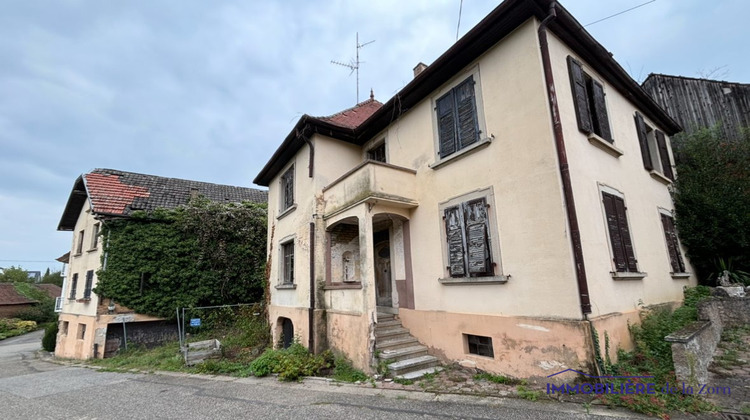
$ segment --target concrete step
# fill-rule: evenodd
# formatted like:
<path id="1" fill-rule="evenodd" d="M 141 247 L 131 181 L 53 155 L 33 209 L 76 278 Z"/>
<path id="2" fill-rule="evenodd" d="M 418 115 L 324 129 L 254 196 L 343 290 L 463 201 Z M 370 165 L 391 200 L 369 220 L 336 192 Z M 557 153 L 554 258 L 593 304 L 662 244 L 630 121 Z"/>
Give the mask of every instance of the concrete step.
<path id="1" fill-rule="evenodd" d="M 413 336 L 409 335 L 404 336 L 396 337 L 385 340 L 376 340 L 376 350 L 384 351 L 385 350 L 390 350 L 417 345 L 419 344 L 417 340 Z"/>
<path id="2" fill-rule="evenodd" d="M 428 374 L 435 373 L 442 371 L 442 367 L 437 366 L 413 371 L 396 376 L 396 378 L 410 380 L 418 379 Z"/>
<path id="3" fill-rule="evenodd" d="M 393 338 L 404 335 L 409 335 L 409 330 L 404 328 L 400 326 L 381 329 L 376 329 L 375 332 L 376 339 L 388 339 Z"/>
<path id="4" fill-rule="evenodd" d="M 426 355 L 402 360 L 388 365 L 389 373 L 395 376 L 402 375 L 411 372 L 434 367 L 438 365 L 438 359 L 433 356 Z"/>
<path id="5" fill-rule="evenodd" d="M 386 321 L 396 320 L 396 316 L 393 314 L 386 314 L 378 313 L 377 316 L 378 323 Z"/>
<path id="6" fill-rule="evenodd" d="M 398 327 L 402 326 L 401 322 L 400 320 L 390 319 L 392 320 L 379 321 L 376 325 L 376 330 L 381 329 L 393 327 Z"/>
<path id="7" fill-rule="evenodd" d="M 388 349 L 380 351 L 379 355 L 379 359 L 388 363 L 394 362 L 406 359 L 420 356 L 427 355 L 427 348 L 422 345 L 414 345 L 412 346 L 393 349 Z"/>

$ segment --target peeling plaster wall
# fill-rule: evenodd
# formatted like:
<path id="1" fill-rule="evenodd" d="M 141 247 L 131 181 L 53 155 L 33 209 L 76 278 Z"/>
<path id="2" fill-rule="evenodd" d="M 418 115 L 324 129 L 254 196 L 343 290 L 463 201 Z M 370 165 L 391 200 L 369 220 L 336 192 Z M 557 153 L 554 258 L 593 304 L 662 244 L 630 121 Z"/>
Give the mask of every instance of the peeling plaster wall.
<path id="1" fill-rule="evenodd" d="M 352 362 L 353 366 L 363 371 L 372 373 L 371 361 L 372 353 L 372 347 L 374 347 L 374 333 L 371 329 L 369 315 L 360 313 L 347 313 L 330 310 L 327 313 L 327 332 L 328 344 L 332 350 L 345 354 Z"/>

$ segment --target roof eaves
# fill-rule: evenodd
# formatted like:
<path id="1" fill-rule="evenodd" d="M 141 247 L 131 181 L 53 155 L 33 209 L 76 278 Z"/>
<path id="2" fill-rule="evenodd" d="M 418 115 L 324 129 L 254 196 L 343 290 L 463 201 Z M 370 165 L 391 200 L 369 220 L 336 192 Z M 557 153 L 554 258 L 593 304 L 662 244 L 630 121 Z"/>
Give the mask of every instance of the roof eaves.
<path id="1" fill-rule="evenodd" d="M 85 202 L 88 197 L 83 175 L 80 175 L 75 182 L 57 228 L 58 231 L 72 231 L 75 227 L 78 217 Z"/>

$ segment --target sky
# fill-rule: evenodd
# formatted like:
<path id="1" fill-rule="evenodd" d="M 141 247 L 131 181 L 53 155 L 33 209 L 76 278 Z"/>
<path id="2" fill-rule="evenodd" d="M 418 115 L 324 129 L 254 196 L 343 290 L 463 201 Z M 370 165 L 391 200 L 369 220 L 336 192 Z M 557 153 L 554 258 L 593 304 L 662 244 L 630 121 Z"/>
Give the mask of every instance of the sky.
<path id="1" fill-rule="evenodd" d="M 327 116 L 356 104 L 356 77 L 347 68 L 331 64 L 331 59 L 347 63 L 355 58 L 355 37 L 358 31 L 360 43 L 375 41 L 360 50 L 360 100 L 367 99 L 370 89 L 384 103 L 413 78 L 412 68 L 419 62 L 430 64 L 456 41 L 457 25 L 461 36 L 498 5 L 499 1 L 469 0 L 381 0 L 281 1 L 227 0 L 44 0 L 26 1 L 0 0 L 0 263 L 0 267 L 21 266 L 30 270 L 61 269 L 55 259 L 71 249 L 72 233 L 55 231 L 76 177 L 97 167 L 248 187 L 301 115 Z M 750 57 L 747 46 L 750 0 L 655 0 L 631 11 L 585 27 L 637 81 L 643 81 L 651 72 L 750 83 Z M 559 2 L 584 25 L 639 5 L 649 0 L 564 0 Z"/>

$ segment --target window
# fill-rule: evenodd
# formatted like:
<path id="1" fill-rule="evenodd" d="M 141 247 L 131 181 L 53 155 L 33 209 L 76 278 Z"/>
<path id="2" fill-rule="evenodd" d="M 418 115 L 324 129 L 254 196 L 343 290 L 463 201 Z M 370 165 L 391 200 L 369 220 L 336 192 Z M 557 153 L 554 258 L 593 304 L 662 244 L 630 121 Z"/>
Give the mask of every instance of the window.
<path id="1" fill-rule="evenodd" d="M 370 160 L 386 163 L 386 153 L 385 142 L 381 142 L 381 143 L 368 150 L 367 154 L 367 158 Z"/>
<path id="2" fill-rule="evenodd" d="M 623 197 L 602 190 L 604 208 L 615 269 L 614 272 L 626 272 L 637 273 L 638 270 L 627 219 L 626 208 Z"/>
<path id="3" fill-rule="evenodd" d="M 67 321 L 62 321 L 60 324 L 60 331 L 61 335 L 66 335 L 68 334 L 69 322 Z"/>
<path id="4" fill-rule="evenodd" d="M 292 166 L 282 175 L 280 180 L 281 186 L 281 213 L 290 208 L 294 205 L 294 166 Z"/>
<path id="5" fill-rule="evenodd" d="M 478 142 L 481 133 L 478 124 L 477 108 L 475 94 L 475 84 L 473 74 L 436 100 L 437 123 L 439 143 L 439 155 L 441 159 Z"/>
<path id="6" fill-rule="evenodd" d="M 76 298 L 76 292 L 78 279 L 78 275 L 76 272 L 72 277 L 70 292 L 69 299 L 73 300 L 74 299 Z"/>
<path id="7" fill-rule="evenodd" d="M 294 240 L 288 242 L 281 245 L 282 263 L 283 264 L 282 271 L 282 284 L 294 284 Z"/>
<path id="8" fill-rule="evenodd" d="M 572 57 L 568 55 L 568 64 L 576 114 L 579 130 L 587 134 L 594 134 L 611 143 L 614 142 L 609 124 L 604 89 L 602 84 L 595 80 L 589 75 L 583 71 L 581 63 Z"/>
<path id="9" fill-rule="evenodd" d="M 472 199 L 445 207 L 443 212 L 447 245 L 448 262 L 447 266 L 449 277 L 485 277 L 494 275 L 494 265 L 492 255 L 488 207 L 486 196 Z"/>
<path id="10" fill-rule="evenodd" d="M 82 230 L 80 231 L 79 232 L 78 242 L 77 245 L 76 254 L 81 254 L 83 250 L 84 232 L 86 231 Z"/>
<path id="11" fill-rule="evenodd" d="M 93 230 L 91 242 L 91 250 L 95 250 L 97 248 L 98 244 L 98 240 L 100 228 L 100 225 L 101 224 L 97 223 L 93 225 Z"/>
<path id="12" fill-rule="evenodd" d="M 674 181 L 674 175 L 671 164 L 668 147 L 664 133 L 649 126 L 640 113 L 636 112 L 634 118 L 640 146 L 644 168 L 650 171 L 654 171 L 661 174 L 669 180 Z"/>
<path id="13" fill-rule="evenodd" d="M 84 293 L 83 298 L 86 299 L 90 299 L 91 297 L 92 285 L 93 281 L 94 271 L 92 270 L 88 270 L 86 274 L 86 277 Z"/>
<path id="14" fill-rule="evenodd" d="M 81 323 L 79 323 L 78 326 L 77 335 L 77 339 L 81 340 L 85 339 L 86 327 L 86 325 Z"/>
<path id="15" fill-rule="evenodd" d="M 490 357 L 494 357 L 494 354 L 492 342 L 492 338 L 488 337 L 468 334 L 464 334 L 466 341 L 468 349 L 468 353 L 483 356 Z"/>
<path id="16" fill-rule="evenodd" d="M 673 218 L 669 215 L 662 213 L 660 213 L 662 225 L 664 230 L 668 253 L 672 270 L 672 273 L 686 273 L 686 267 L 681 252 L 678 239 L 675 228 Z"/>

